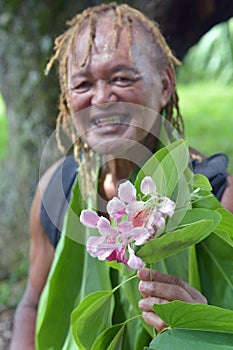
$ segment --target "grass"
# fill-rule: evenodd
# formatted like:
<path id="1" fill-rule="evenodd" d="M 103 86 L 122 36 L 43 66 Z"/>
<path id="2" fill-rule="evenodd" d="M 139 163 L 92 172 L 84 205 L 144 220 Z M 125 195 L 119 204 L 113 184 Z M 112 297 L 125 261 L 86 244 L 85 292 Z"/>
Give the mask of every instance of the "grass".
<path id="1" fill-rule="evenodd" d="M 28 260 L 24 258 L 22 258 L 18 265 L 15 267 L 13 271 L 12 270 L 9 276 L 8 276 L 4 279 L 0 281 L 0 312 L 7 308 L 15 308 L 19 302 L 22 296 L 22 294 L 25 288 L 27 279 L 28 271 Z"/>
<path id="2" fill-rule="evenodd" d="M 233 174 L 233 86 L 217 84 L 214 82 L 203 82 L 199 83 L 193 83 L 190 85 L 178 85 L 178 89 L 179 93 L 181 110 L 184 117 L 186 128 L 186 137 L 190 145 L 206 155 L 211 155 L 215 153 L 226 153 L 229 158 L 229 166 L 228 170 Z"/>

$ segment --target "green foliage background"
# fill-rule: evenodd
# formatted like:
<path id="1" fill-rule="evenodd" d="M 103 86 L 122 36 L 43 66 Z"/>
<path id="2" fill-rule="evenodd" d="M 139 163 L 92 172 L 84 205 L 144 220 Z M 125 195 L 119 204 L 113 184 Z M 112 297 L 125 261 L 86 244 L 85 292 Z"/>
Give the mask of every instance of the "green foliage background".
<path id="1" fill-rule="evenodd" d="M 207 155 L 211 155 L 214 153 L 225 152 L 229 157 L 229 171 L 233 174 L 233 150 L 232 143 L 233 121 L 233 87 L 232 83 L 233 79 L 233 18 L 228 21 L 215 26 L 207 34 L 203 36 L 199 43 L 190 49 L 184 60 L 182 65 L 178 70 L 178 89 L 180 100 L 181 111 L 185 121 L 186 129 L 186 137 L 189 141 L 190 145 Z"/>

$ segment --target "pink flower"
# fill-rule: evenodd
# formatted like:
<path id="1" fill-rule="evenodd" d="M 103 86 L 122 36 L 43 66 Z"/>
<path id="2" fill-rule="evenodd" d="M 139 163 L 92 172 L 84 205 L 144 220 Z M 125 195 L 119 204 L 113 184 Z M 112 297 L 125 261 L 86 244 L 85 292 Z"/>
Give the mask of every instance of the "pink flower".
<path id="1" fill-rule="evenodd" d="M 153 180 L 150 176 L 146 176 L 142 181 L 140 187 L 141 192 L 146 195 L 151 194 L 157 193 L 156 192 L 156 186 Z"/>
<path id="2" fill-rule="evenodd" d="M 80 220 L 82 224 L 88 227 L 96 227 L 98 222 L 100 218 L 97 213 L 91 210 L 82 210 L 80 217 Z"/>
<path id="3" fill-rule="evenodd" d="M 108 202 L 106 207 L 107 211 L 111 218 L 112 217 L 115 221 L 120 221 L 122 218 L 126 213 L 126 207 L 125 203 L 121 201 L 121 200 L 116 197 L 112 197 L 114 198 Z"/>
<path id="4" fill-rule="evenodd" d="M 126 203 L 129 203 L 135 200 L 136 200 L 136 189 L 131 182 L 127 180 L 119 185 L 118 192 L 118 196 L 120 200 Z"/>
<path id="5" fill-rule="evenodd" d="M 115 249 L 106 259 L 107 261 L 111 261 L 114 260 L 118 262 L 118 263 L 121 262 L 125 264 L 127 267 L 127 262 L 128 258 L 127 260 L 125 253 L 126 252 L 126 248 L 124 247 L 121 249 Z"/>
<path id="6" fill-rule="evenodd" d="M 137 269 L 135 270 L 142 269 L 144 267 L 144 263 L 143 262 L 140 258 L 135 255 L 134 250 L 129 246 L 131 245 L 128 245 L 129 257 L 128 262 L 127 260 L 127 265 L 132 269 Z"/>
<path id="7" fill-rule="evenodd" d="M 160 198 L 161 202 L 159 203 L 158 210 L 164 215 L 168 215 L 170 218 L 174 213 L 175 207 L 175 203 L 167 197 L 162 197 Z"/>
<path id="8" fill-rule="evenodd" d="M 153 180 L 150 176 L 146 176 L 142 181 L 140 187 L 141 192 L 147 200 L 136 200 L 136 189 L 130 181 L 126 181 L 120 184 L 118 191 L 118 196 L 109 201 L 106 208 L 110 218 L 114 219 L 114 226 L 112 226 L 110 220 L 98 214 L 91 210 L 83 210 L 79 219 L 85 226 L 98 229 L 100 236 L 92 236 L 87 239 L 87 250 L 93 257 L 97 257 L 100 260 L 115 260 L 123 263 L 128 267 L 135 269 L 139 269 L 144 266 L 143 261 L 135 255 L 134 251 L 131 246 L 133 244 L 140 246 L 144 244 L 156 235 L 156 232 L 161 232 L 160 228 L 165 227 L 165 217 L 173 215 L 175 208 L 175 203 L 168 198 L 160 195 L 156 191 L 156 186 Z"/>
<path id="9" fill-rule="evenodd" d="M 86 245 L 88 253 L 93 257 L 98 257 L 99 260 L 105 260 L 111 255 L 114 250 L 116 250 L 116 245 L 114 241 L 114 239 L 112 236 L 110 239 L 106 239 L 106 237 L 100 236 L 92 236 L 88 238 Z"/>
<path id="10" fill-rule="evenodd" d="M 110 221 L 106 218 L 104 217 L 100 217 L 98 222 L 96 226 L 98 228 L 99 232 L 101 235 L 110 236 L 114 236 L 118 235 L 118 231 L 117 228 L 113 228 L 111 225 Z"/>

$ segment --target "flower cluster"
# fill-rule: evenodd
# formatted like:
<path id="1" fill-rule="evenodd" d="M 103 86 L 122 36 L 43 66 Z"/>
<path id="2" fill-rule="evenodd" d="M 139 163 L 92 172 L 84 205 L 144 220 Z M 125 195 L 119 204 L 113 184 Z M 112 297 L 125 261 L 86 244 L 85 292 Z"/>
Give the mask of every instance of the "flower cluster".
<path id="1" fill-rule="evenodd" d="M 82 224 L 88 227 L 97 228 L 101 236 L 92 236 L 87 239 L 87 250 L 91 256 L 96 257 L 100 260 L 106 260 L 110 261 L 115 260 L 123 263 L 128 267 L 134 269 L 139 269 L 143 267 L 144 263 L 140 258 L 136 256 L 132 245 L 140 246 L 155 236 L 165 225 L 165 220 L 166 216 L 172 217 L 175 207 L 175 203 L 167 197 L 159 195 L 156 191 L 156 185 L 151 177 L 147 176 L 141 181 L 140 190 L 143 196 L 140 200 L 136 199 L 137 194 L 136 189 L 130 181 L 126 181 L 118 186 L 118 197 L 115 197 L 107 203 L 107 213 L 111 221 L 91 210 L 83 210 L 80 217 Z"/>

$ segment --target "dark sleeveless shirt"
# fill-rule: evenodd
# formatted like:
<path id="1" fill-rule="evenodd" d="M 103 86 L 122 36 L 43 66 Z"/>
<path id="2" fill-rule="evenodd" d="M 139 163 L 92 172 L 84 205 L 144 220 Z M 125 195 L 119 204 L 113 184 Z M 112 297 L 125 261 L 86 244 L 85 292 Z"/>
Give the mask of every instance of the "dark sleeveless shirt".
<path id="1" fill-rule="evenodd" d="M 56 247 L 60 237 L 61 233 L 64 216 L 71 196 L 71 190 L 75 180 L 77 171 L 77 163 L 72 155 L 66 157 L 63 163 L 58 167 L 48 185 L 42 200 L 41 211 L 41 223 L 53 246 Z M 223 192 L 227 185 L 227 171 L 228 159 L 226 155 L 222 154 L 217 154 L 203 160 L 204 161 L 193 160 L 192 163 L 193 172 L 205 175 L 209 180 L 212 186 L 212 191 L 216 198 L 220 200 Z"/>

